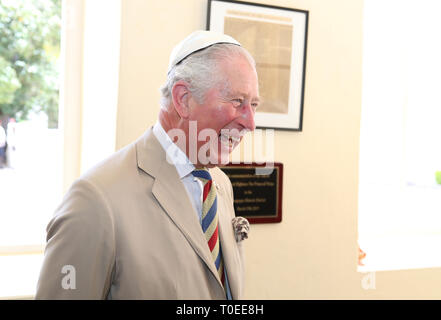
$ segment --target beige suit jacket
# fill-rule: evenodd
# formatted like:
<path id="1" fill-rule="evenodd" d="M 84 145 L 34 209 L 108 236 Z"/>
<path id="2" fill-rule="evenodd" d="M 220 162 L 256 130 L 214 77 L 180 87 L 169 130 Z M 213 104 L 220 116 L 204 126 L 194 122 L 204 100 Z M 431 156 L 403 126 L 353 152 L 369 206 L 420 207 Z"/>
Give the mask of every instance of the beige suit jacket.
<path id="1" fill-rule="evenodd" d="M 150 128 L 144 135 L 135 142 L 119 151 L 92 169 L 75 182 L 64 198 L 47 227 L 47 242 L 44 259 L 37 287 L 36 299 L 225 299 L 225 294 L 195 211 L 174 166 L 166 161 L 166 154 Z M 244 268 L 241 244 L 235 241 L 232 225 L 234 214 L 232 188 L 228 178 L 219 168 L 212 168 L 210 172 L 217 187 L 220 241 L 230 287 L 233 299 L 241 299 L 244 285 Z"/>

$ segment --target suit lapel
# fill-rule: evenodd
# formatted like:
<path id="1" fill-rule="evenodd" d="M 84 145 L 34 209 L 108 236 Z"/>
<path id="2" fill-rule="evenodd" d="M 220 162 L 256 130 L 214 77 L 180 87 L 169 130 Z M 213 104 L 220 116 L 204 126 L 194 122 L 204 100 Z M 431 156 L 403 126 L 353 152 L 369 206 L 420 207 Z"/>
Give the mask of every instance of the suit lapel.
<path id="1" fill-rule="evenodd" d="M 222 286 L 204 235 L 185 188 L 179 177 L 175 167 L 166 160 L 166 154 L 162 147 L 150 128 L 146 133 L 137 143 L 137 155 L 138 167 L 155 178 L 152 188 L 152 193 L 166 213 L 176 226 L 182 233 L 193 249 L 204 262 L 217 279 L 220 286 Z"/>
<path id="2" fill-rule="evenodd" d="M 219 223 L 219 231 L 223 257 L 227 272 L 228 281 L 233 299 L 237 299 L 241 294 L 242 290 L 240 278 L 243 272 L 243 268 L 234 235 L 231 218 L 227 210 L 229 210 L 227 206 L 228 197 L 224 193 L 223 188 L 217 187 Z"/>

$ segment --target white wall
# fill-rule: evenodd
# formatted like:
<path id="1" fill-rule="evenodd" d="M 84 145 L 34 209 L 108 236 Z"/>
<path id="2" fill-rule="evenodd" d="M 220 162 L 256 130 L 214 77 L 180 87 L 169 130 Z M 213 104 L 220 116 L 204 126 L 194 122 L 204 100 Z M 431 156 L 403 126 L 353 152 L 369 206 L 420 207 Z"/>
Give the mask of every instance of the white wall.
<path id="1" fill-rule="evenodd" d="M 82 100 L 82 139 L 81 172 L 85 171 L 114 152 L 116 143 L 116 121 L 118 105 L 118 99 L 120 48 L 121 12 L 121 0 L 94 0 L 84 2 L 83 74 Z M 102 14 L 104 8 L 106 14 Z"/>

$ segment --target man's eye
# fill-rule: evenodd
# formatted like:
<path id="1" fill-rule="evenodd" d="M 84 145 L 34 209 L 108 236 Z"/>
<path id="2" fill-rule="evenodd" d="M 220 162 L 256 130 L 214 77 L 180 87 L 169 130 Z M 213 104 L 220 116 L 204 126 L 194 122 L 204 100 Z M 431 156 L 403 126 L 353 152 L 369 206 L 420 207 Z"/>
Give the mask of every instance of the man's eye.
<path id="1" fill-rule="evenodd" d="M 259 103 L 253 103 L 251 104 L 254 109 L 257 109 L 259 105 Z"/>
<path id="2" fill-rule="evenodd" d="M 236 99 L 232 99 L 233 105 L 236 108 L 240 107 L 243 103 L 243 99 L 238 98 Z"/>

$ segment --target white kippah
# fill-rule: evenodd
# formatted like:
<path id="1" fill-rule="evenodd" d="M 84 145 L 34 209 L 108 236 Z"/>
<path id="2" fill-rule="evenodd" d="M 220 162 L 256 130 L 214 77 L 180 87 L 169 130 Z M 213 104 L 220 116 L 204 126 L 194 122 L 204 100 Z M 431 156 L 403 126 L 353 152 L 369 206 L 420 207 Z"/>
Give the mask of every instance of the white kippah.
<path id="1" fill-rule="evenodd" d="M 208 47 L 214 44 L 221 43 L 228 43 L 237 45 L 241 45 L 240 43 L 230 36 L 220 33 L 212 31 L 204 31 L 200 30 L 194 32 L 188 36 L 174 47 L 171 53 L 169 61 L 168 72 L 176 65 L 188 56 L 193 53 L 197 51 Z"/>

